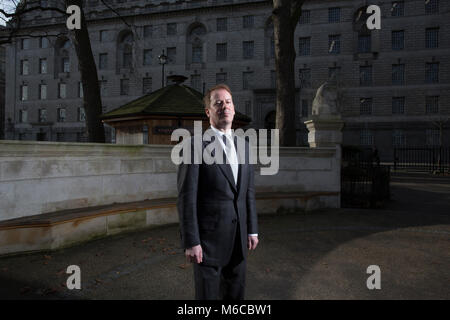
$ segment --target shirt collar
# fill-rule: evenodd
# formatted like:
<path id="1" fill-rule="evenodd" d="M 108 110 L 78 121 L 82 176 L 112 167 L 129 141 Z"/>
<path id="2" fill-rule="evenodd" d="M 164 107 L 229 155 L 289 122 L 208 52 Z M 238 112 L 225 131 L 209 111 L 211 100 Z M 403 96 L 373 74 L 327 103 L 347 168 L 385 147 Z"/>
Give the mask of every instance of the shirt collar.
<path id="1" fill-rule="evenodd" d="M 224 135 L 226 135 L 231 138 L 232 136 L 232 130 L 230 129 L 226 130 L 225 134 L 224 132 L 219 130 L 213 126 L 211 124 L 211 129 L 217 134 L 218 134 L 220 138 L 221 137 Z"/>

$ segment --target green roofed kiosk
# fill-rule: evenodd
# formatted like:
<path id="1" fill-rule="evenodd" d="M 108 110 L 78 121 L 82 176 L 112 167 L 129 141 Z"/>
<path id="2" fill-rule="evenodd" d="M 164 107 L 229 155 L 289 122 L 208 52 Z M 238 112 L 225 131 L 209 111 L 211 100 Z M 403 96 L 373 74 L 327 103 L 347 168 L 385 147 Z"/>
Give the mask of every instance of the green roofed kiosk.
<path id="1" fill-rule="evenodd" d="M 100 117 L 104 122 L 115 129 L 116 144 L 174 144 L 179 143 L 171 141 L 171 135 L 173 131 L 178 128 L 184 128 L 190 130 L 193 135 L 194 121 L 201 120 L 203 131 L 209 127 L 209 120 L 206 115 L 203 100 L 203 95 L 199 92 L 192 88 L 182 84 L 186 77 L 177 75 L 168 77 L 175 83 L 138 98 L 104 114 Z M 252 120 L 245 115 L 236 111 L 233 123 L 233 128 L 239 128 L 247 126 Z"/>

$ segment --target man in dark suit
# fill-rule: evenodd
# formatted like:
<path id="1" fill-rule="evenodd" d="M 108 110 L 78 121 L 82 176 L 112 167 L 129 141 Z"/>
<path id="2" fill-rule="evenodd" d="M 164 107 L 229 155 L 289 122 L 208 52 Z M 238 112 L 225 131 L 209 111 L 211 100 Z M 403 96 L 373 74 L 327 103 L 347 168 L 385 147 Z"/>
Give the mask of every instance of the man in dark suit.
<path id="1" fill-rule="evenodd" d="M 238 136 L 232 136 L 231 128 L 235 112 L 231 92 L 228 86 L 222 84 L 214 87 L 207 91 L 204 99 L 206 116 L 208 116 L 216 143 L 220 144 L 227 162 L 209 164 L 203 163 L 197 164 L 193 161 L 180 164 L 178 171 L 178 190 L 179 194 L 177 204 L 180 222 L 181 239 L 187 260 L 194 263 L 195 299 L 225 299 L 240 300 L 244 299 L 245 278 L 247 249 L 254 250 L 258 243 L 257 215 L 255 206 L 254 171 L 249 159 L 249 146 L 247 142 L 243 143 L 245 150 L 236 150 Z M 209 142 L 202 142 L 202 155 Z"/>

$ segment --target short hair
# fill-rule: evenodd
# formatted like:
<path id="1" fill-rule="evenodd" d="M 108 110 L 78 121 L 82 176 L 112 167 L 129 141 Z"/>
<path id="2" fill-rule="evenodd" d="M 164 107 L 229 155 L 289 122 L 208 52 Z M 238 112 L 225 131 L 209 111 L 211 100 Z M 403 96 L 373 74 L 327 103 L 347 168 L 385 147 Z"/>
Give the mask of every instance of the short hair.
<path id="1" fill-rule="evenodd" d="M 224 89 L 229 92 L 229 93 L 232 97 L 231 89 L 225 84 L 218 84 L 207 90 L 203 99 L 205 106 L 205 108 L 209 108 L 211 101 L 210 96 L 213 91 L 220 89 Z"/>

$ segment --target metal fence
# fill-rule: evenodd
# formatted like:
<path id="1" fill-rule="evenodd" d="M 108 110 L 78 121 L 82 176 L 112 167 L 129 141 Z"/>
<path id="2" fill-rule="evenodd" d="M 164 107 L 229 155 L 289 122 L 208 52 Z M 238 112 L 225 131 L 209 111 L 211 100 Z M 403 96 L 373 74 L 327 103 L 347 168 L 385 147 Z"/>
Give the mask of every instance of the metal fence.
<path id="1" fill-rule="evenodd" d="M 450 172 L 450 147 L 400 147 L 394 149 L 394 170 L 401 168 L 402 169 L 408 169 L 432 171 Z"/>

